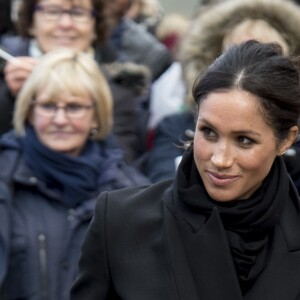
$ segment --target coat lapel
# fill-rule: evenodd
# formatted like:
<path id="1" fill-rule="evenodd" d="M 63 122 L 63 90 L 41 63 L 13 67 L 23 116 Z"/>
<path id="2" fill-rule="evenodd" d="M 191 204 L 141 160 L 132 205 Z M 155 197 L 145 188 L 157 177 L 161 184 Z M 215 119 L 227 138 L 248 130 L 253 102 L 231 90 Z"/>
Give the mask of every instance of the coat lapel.
<path id="1" fill-rule="evenodd" d="M 278 222 L 274 229 L 268 254 L 269 260 L 265 268 L 254 283 L 252 288 L 243 296 L 239 285 L 225 231 L 218 213 L 215 208 L 207 220 L 203 219 L 193 208 L 186 210 L 180 209 L 180 202 L 173 202 L 170 194 L 165 198 L 164 215 L 164 222 L 165 242 L 177 294 L 179 299 L 186 300 L 225 300 L 229 299 L 240 300 L 300 300 L 300 294 L 300 204 L 298 195 L 292 192 L 288 199 Z"/>
<path id="2" fill-rule="evenodd" d="M 300 299 L 300 224 L 299 203 L 298 196 L 292 197 L 293 201 L 289 199 L 282 213 L 279 224 L 275 228 L 272 246 L 270 251 L 269 262 L 266 268 L 258 278 L 253 287 L 245 297 L 246 300 L 254 300 L 261 299 L 265 300 L 284 299 L 293 300 Z"/>
<path id="3" fill-rule="evenodd" d="M 210 217 L 200 230 L 194 230 L 183 220 L 174 215 L 166 205 L 164 214 L 165 225 L 164 223 L 166 246 L 169 253 L 170 263 L 173 273 L 174 280 L 177 288 L 179 299 L 190 300 L 197 300 L 201 299 L 210 300 L 228 299 L 243 300 L 230 252 L 228 243 L 218 214 L 215 209 Z"/>

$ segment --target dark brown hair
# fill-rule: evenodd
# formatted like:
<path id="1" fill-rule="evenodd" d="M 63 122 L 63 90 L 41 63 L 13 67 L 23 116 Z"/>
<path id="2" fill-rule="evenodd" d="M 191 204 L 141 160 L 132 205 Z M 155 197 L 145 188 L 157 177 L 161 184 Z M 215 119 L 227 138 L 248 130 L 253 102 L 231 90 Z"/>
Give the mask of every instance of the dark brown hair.
<path id="1" fill-rule="evenodd" d="M 268 125 L 272 127 L 278 142 L 280 142 L 288 136 L 289 130 L 293 125 L 299 126 L 300 106 L 300 96 L 299 73 L 298 67 L 294 60 L 283 55 L 282 49 L 278 44 L 270 43 L 261 43 L 251 40 L 238 45 L 232 46 L 222 55 L 218 58 L 213 63 L 194 85 L 193 90 L 193 97 L 201 110 L 201 102 L 209 93 L 220 90 L 228 90 L 236 88 L 249 92 L 257 97 L 259 103 L 259 107 Z"/>

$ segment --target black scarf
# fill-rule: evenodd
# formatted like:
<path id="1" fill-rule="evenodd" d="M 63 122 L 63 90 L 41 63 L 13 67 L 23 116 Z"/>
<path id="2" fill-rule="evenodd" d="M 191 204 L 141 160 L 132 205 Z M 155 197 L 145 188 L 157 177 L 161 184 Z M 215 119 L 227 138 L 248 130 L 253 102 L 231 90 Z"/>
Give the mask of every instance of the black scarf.
<path id="1" fill-rule="evenodd" d="M 120 150 L 111 150 L 109 151 L 102 149 L 98 142 L 88 141 L 80 155 L 76 157 L 70 156 L 50 149 L 42 144 L 37 137 L 34 130 L 31 126 L 26 126 L 26 136 L 20 140 L 24 155 L 24 159 L 37 178 L 41 179 L 50 188 L 59 195 L 61 201 L 70 207 L 75 207 L 84 201 L 88 200 L 97 195 L 99 186 L 115 178 L 115 168 L 121 156 Z"/>
<path id="2" fill-rule="evenodd" d="M 276 158 L 270 172 L 263 182 L 259 189 L 248 199 L 231 201 L 226 203 L 215 201 L 208 196 L 194 161 L 193 156 L 193 149 L 186 152 L 177 172 L 176 183 L 176 198 L 183 202 L 184 206 L 188 207 L 202 216 L 206 218 L 210 216 L 213 208 L 217 208 L 225 229 L 230 247 L 231 252 L 242 291 L 244 293 L 249 289 L 259 274 L 264 268 L 267 262 L 267 253 L 270 240 L 269 238 L 283 208 L 286 199 L 289 193 L 289 181 L 285 166 L 281 158 Z"/>

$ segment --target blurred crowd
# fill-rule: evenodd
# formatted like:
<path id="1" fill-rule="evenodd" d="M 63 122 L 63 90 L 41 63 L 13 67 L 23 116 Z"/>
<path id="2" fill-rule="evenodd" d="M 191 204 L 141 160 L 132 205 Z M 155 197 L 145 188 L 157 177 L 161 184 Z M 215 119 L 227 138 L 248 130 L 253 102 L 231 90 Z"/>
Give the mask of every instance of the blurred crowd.
<path id="1" fill-rule="evenodd" d="M 194 139 L 195 107 L 191 95 L 192 86 L 196 78 L 229 46 L 250 39 L 266 42 L 276 42 L 282 45 L 286 55 L 300 55 L 300 12 L 299 1 L 285 0 L 253 0 L 201 1 L 190 17 L 180 13 L 168 13 L 158 0 L 0 0 L 0 48 L 6 52 L 0 59 L 0 221 L 0 286 L 3 299 L 68 299 L 68 291 L 77 274 L 77 263 L 82 239 L 93 213 L 96 198 L 101 191 L 148 184 L 173 177 L 185 148 Z M 300 192 L 300 149 L 297 142 L 284 156 L 290 174 Z"/>

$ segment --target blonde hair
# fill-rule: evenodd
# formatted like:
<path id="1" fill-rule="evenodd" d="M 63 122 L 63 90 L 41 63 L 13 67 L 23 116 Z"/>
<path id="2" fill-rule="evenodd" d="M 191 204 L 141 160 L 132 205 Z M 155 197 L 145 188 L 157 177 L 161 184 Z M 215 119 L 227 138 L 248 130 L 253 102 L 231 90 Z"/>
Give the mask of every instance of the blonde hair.
<path id="1" fill-rule="evenodd" d="M 289 54 L 289 47 L 287 43 L 283 37 L 281 33 L 280 33 L 273 27 L 265 21 L 260 19 L 246 19 L 238 24 L 224 37 L 223 44 L 223 50 L 227 49 L 231 44 L 239 44 L 247 40 L 254 39 L 258 41 L 263 43 L 274 42 L 279 43 L 283 49 L 284 54 L 287 55 Z"/>
<path id="2" fill-rule="evenodd" d="M 32 109 L 32 102 L 35 98 L 38 92 L 46 88 L 50 98 L 66 92 L 75 95 L 80 95 L 89 93 L 95 105 L 95 118 L 98 125 L 97 134 L 93 135 L 93 139 L 103 139 L 111 132 L 112 124 L 112 96 L 106 80 L 99 68 L 98 64 L 89 54 L 83 53 L 78 50 L 72 49 L 57 49 L 44 55 L 34 69 L 24 84 L 16 100 L 16 106 L 14 111 L 13 122 L 14 127 L 17 134 L 21 135 L 25 135 L 25 123 L 29 120 Z"/>

